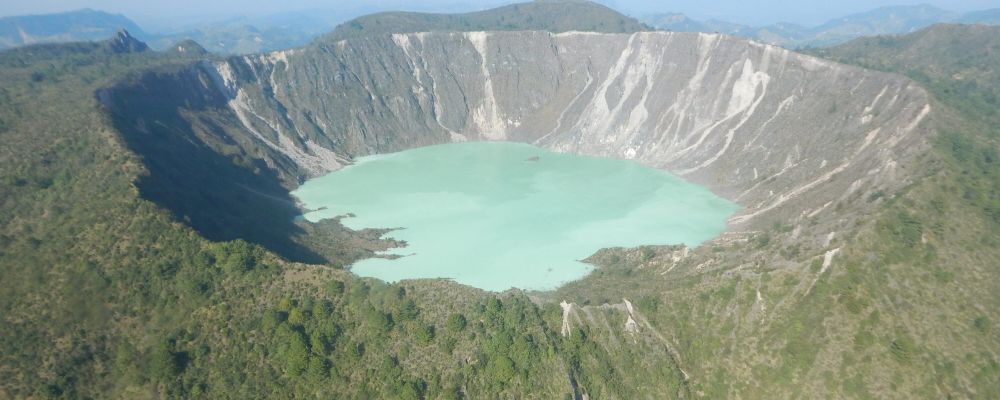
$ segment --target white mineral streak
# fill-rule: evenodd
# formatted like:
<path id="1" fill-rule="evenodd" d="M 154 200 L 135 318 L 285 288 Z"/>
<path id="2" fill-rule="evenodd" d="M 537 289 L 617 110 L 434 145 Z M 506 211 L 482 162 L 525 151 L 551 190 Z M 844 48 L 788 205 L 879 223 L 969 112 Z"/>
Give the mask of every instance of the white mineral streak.
<path id="1" fill-rule="evenodd" d="M 494 93 L 493 82 L 491 78 L 487 56 L 487 42 L 490 35 L 486 32 L 466 32 L 465 37 L 473 46 L 477 52 L 481 61 L 480 71 L 484 79 L 483 96 L 481 104 L 473 111 L 472 118 L 481 136 L 489 140 L 503 140 L 506 135 L 506 121 L 501 116 Z"/>
<path id="2" fill-rule="evenodd" d="M 221 92 L 230 94 L 229 106 L 245 129 L 267 146 L 286 156 L 312 174 L 317 175 L 341 168 L 343 159 L 331 151 L 310 141 L 305 140 L 306 150 L 299 148 L 283 131 L 280 125 L 271 121 L 254 111 L 245 90 L 239 87 L 235 79 L 234 73 L 228 62 L 213 63 L 213 68 L 208 71 L 216 71 L 212 76 Z M 262 134 L 255 126 L 251 117 L 260 121 L 273 131 L 277 137 L 277 143 Z"/>
<path id="3" fill-rule="evenodd" d="M 823 274 L 825 273 L 832 263 L 833 257 L 840 252 L 841 248 L 836 248 L 825 252 L 820 270 L 807 288 L 805 293 L 807 296 Z"/>
<path id="4" fill-rule="evenodd" d="M 524 140 L 552 150 L 633 159 L 648 166 L 665 169 L 728 193 L 745 208 L 728 223 L 741 225 L 778 208 L 799 207 L 791 215 L 816 217 L 844 194 L 898 181 L 900 158 L 909 146 L 924 143 L 916 133 L 931 111 L 924 90 L 900 78 L 871 72 L 719 34 L 654 32 L 619 34 L 576 32 L 543 35 L 522 32 L 396 33 L 387 43 L 394 56 L 387 55 L 377 72 L 402 67 L 400 91 L 373 83 L 368 67 L 331 61 L 331 75 L 355 77 L 346 81 L 304 74 L 315 66 L 297 63 L 296 52 L 276 52 L 244 59 L 254 76 L 236 78 L 229 63 L 210 64 L 217 86 L 228 98 L 228 105 L 251 136 L 290 158 L 312 173 L 338 169 L 342 163 L 341 149 L 326 147 L 345 142 L 375 150 L 401 126 L 417 129 L 408 139 L 421 138 L 419 128 L 447 132 L 439 141 L 496 140 Z M 315 123 L 331 141 L 308 141 L 286 110 L 300 109 L 301 97 L 318 95 Z M 335 51 L 350 52 L 353 45 L 379 56 L 380 44 L 346 41 L 336 43 Z M 434 114 L 429 127 L 400 110 L 410 105 Z M 370 103 L 338 108 L 344 91 L 368 97 Z M 471 53 L 479 67 L 460 73 L 451 62 Z M 253 78 L 274 89 L 263 98 L 240 85 L 253 85 Z M 808 94 L 820 91 L 838 97 L 835 107 Z M 837 194 L 813 196 L 829 182 L 836 182 Z M 534 65 L 558 65 L 560 69 L 535 72 Z M 524 104 L 506 111 L 501 104 Z M 532 85 L 540 79 L 552 80 L 543 85 Z M 497 88 L 515 87 L 497 94 Z"/>
<path id="5" fill-rule="evenodd" d="M 565 301 L 561 301 L 560 305 L 563 311 L 563 317 L 562 321 L 561 334 L 563 337 L 567 337 L 571 335 L 571 329 L 569 323 L 569 317 L 572 310 L 572 304 Z"/>
<path id="6" fill-rule="evenodd" d="M 638 325 L 633 317 L 634 315 L 634 311 L 632 303 L 627 299 L 623 299 L 627 309 L 628 313 L 627 319 L 625 323 L 625 331 L 629 333 L 634 334 L 639 333 Z"/>
<path id="7" fill-rule="evenodd" d="M 756 291 L 756 301 L 755 299 L 756 304 L 759 304 L 761 317 L 762 318 L 767 315 L 766 314 L 766 306 L 759 288 L 757 288 Z"/>
<path id="8" fill-rule="evenodd" d="M 745 59 L 742 74 L 733 86 L 731 95 L 724 120 L 728 120 L 739 113 L 743 115 L 739 122 L 732 128 L 727 131 L 723 146 L 716 154 L 694 167 L 677 171 L 678 174 L 684 175 L 692 173 L 713 163 L 723 156 L 729 148 L 734 138 L 736 131 L 744 125 L 750 118 L 767 94 L 767 86 L 771 76 L 762 71 L 754 71 L 751 59 Z M 758 95 L 758 87 L 760 87 L 760 94 Z M 704 135 L 699 142 L 704 140 Z"/>

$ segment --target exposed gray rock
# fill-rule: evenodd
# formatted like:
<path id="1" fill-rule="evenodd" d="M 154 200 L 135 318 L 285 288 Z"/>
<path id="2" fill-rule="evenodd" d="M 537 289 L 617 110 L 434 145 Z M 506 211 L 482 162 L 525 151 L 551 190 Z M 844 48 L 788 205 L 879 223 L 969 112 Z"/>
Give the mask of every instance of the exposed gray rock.
<path id="1" fill-rule="evenodd" d="M 147 51 L 149 48 L 144 42 L 140 41 L 134 37 L 125 29 L 121 29 L 107 42 L 114 53 L 134 53 Z"/>
<path id="2" fill-rule="evenodd" d="M 627 159 L 679 174 L 747 207 L 731 220 L 733 226 L 818 215 L 849 195 L 906 184 L 905 162 L 927 144 L 924 123 L 930 109 L 926 92 L 906 78 L 843 65 L 774 47 L 719 34 L 655 32 L 625 34 L 520 32 L 412 33 L 368 37 L 199 65 L 188 73 L 197 74 L 207 90 L 218 91 L 224 99 L 222 125 L 240 122 L 231 141 L 259 148 L 251 152 L 290 176 L 313 176 L 337 169 L 354 157 L 452 141 L 475 140 L 505 140 L 527 142 L 558 151 Z M 286 171 L 293 164 L 299 171 Z"/>

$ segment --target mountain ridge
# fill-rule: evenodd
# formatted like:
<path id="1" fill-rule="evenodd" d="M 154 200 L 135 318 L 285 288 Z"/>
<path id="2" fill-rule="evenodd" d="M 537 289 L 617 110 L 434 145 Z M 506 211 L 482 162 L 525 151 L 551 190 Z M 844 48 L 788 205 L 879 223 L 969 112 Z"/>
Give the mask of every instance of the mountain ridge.
<path id="1" fill-rule="evenodd" d="M 862 12 L 831 19 L 816 26 L 808 27 L 791 23 L 778 23 L 762 26 L 752 26 L 712 20 L 702 21 L 693 20 L 682 14 L 674 13 L 652 15 L 641 19 L 645 22 L 660 29 L 683 31 L 718 32 L 736 35 L 790 48 L 821 47 L 839 44 L 863 36 L 910 33 L 934 24 L 956 22 L 971 24 L 981 23 L 996 24 L 996 9 L 959 13 L 949 11 L 926 4 L 920 4 L 909 6 L 885 6 Z"/>
<path id="2" fill-rule="evenodd" d="M 139 26 L 121 14 L 112 14 L 87 8 L 79 10 L 60 13 L 23 16 L 0 17 L 0 49 L 24 45 L 58 42 L 89 40 L 103 40 L 111 36 L 120 29 L 126 29 L 141 36 L 146 36 Z"/>
<path id="3" fill-rule="evenodd" d="M 338 26 L 331 32 L 319 38 L 316 42 L 332 42 L 360 36 L 376 34 L 407 33 L 439 31 L 456 31 L 460 32 L 481 31 L 505 31 L 528 30 L 546 31 L 557 33 L 575 30 L 601 32 L 632 32 L 650 29 L 636 20 L 595 2 L 584 0 L 545 0 L 522 3 L 517 3 L 482 11 L 457 14 L 402 12 L 383 12 L 360 17 L 346 22 Z"/>

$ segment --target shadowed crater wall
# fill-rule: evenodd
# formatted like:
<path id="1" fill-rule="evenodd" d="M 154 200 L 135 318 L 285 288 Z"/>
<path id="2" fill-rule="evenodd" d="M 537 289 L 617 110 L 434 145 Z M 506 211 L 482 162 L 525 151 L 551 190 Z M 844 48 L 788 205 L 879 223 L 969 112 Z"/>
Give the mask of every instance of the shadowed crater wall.
<path id="1" fill-rule="evenodd" d="M 244 237 L 281 251 L 282 238 L 302 234 L 292 222 L 287 190 L 305 179 L 335 170 L 358 156 L 455 141 L 505 140 L 532 143 L 551 150 L 627 159 L 674 172 L 746 207 L 730 221 L 730 230 L 751 229 L 778 221 L 806 218 L 838 218 L 830 207 L 839 199 L 906 185 L 910 160 L 926 146 L 928 129 L 922 123 L 930 111 L 926 92 L 905 78 L 851 67 L 722 34 L 642 32 L 632 34 L 522 31 L 492 32 L 384 34 L 338 41 L 320 41 L 306 48 L 201 63 L 167 73 L 152 73 L 99 94 L 132 148 L 146 158 L 151 172 L 142 187 L 145 196 L 166 206 L 213 239 Z M 228 198 L 211 193 L 226 187 Z"/>

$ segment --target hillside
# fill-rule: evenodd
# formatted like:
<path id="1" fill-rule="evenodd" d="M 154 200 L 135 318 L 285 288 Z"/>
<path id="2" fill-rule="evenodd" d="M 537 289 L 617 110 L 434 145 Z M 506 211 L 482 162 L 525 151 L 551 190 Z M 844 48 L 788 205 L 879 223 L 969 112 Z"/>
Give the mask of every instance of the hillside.
<path id="1" fill-rule="evenodd" d="M 0 249 L 0 398 L 519 398 L 528 394 L 542 398 L 991 398 L 1000 396 L 1000 285 L 993 260 L 1000 259 L 1000 178 L 995 117 L 997 28 L 941 26 L 908 36 L 860 40 L 819 54 L 845 64 L 723 35 L 640 31 L 629 33 L 524 31 L 396 33 L 386 30 L 316 43 L 303 49 L 220 59 L 196 51 L 150 52 L 126 34 L 105 42 L 31 46 L 0 53 Z M 551 292 L 489 293 L 440 279 L 388 283 L 355 277 L 340 267 L 390 244 L 376 231 L 351 232 L 334 221 L 316 225 L 298 221 L 288 192 L 304 179 L 338 168 L 358 156 L 460 140 L 513 140 L 567 152 L 622 158 L 669 170 L 744 205 L 723 235 L 697 248 L 665 246 L 599 250 L 587 260 L 598 267 L 592 275 Z"/>
<path id="2" fill-rule="evenodd" d="M 378 13 L 354 19 L 338 26 L 329 34 L 322 37 L 317 41 L 328 43 L 350 38 L 395 33 L 405 33 L 435 31 L 455 31 L 459 32 L 482 31 L 506 31 L 529 30 L 557 32 L 578 31 L 607 32 L 633 32 L 649 30 L 647 26 L 600 4 L 581 0 L 542 0 L 525 3 L 514 4 L 483 11 L 458 14 L 439 14 L 404 12 L 390 12 Z"/>
<path id="3" fill-rule="evenodd" d="M 813 53 L 824 57 L 873 69 L 904 74 L 927 85 L 940 95 L 953 100 L 959 92 L 964 96 L 973 96 L 968 105 L 980 103 L 985 106 L 973 114 L 980 116 L 991 116 L 990 110 L 996 110 L 997 102 L 996 96 L 1000 95 L 1000 71 L 991 64 L 1000 57 L 1000 48 L 997 43 L 996 34 L 1000 31 L 1000 27 L 981 25 L 954 25 L 942 24 L 905 36 L 884 36 L 859 39 L 843 45 L 826 49 L 816 49 Z M 963 85 L 962 89 L 939 87 L 942 85 Z"/>
<path id="4" fill-rule="evenodd" d="M 953 22 L 957 23 L 968 24 L 1000 25 L 1000 8 L 971 12 L 965 14 Z"/>
<path id="5" fill-rule="evenodd" d="M 933 145 L 909 171 L 916 180 L 902 190 L 845 198 L 835 204 L 838 213 L 865 204 L 877 204 L 876 212 L 831 233 L 818 250 L 800 239 L 816 225 L 808 215 L 779 223 L 746 241 L 729 234 L 690 253 L 669 248 L 606 249 L 590 259 L 603 267 L 594 275 L 559 289 L 553 297 L 581 304 L 581 316 L 596 313 L 604 302 L 615 303 L 622 293 L 647 293 L 649 297 L 632 299 L 666 338 L 673 338 L 683 369 L 691 376 L 712 377 L 706 380 L 691 379 L 692 391 L 703 397 L 833 398 L 993 398 L 999 393 L 996 317 L 999 303 L 995 260 L 999 259 L 1000 219 L 996 218 L 998 187 L 997 151 L 1000 147 L 994 92 L 1000 83 L 994 74 L 1000 37 L 997 27 L 937 26 L 911 35 L 861 39 L 839 47 L 815 51 L 819 55 L 845 62 L 909 75 L 929 88 L 932 108 L 928 123 L 934 130 Z"/>
<path id="6" fill-rule="evenodd" d="M 302 46 L 307 44 L 320 33 L 318 33 L 289 28 L 259 27 L 243 23 L 215 23 L 180 32 L 156 35 L 149 37 L 150 45 L 159 49 L 165 49 L 182 40 L 192 40 L 204 44 L 211 52 L 219 54 L 248 54 Z"/>
<path id="7" fill-rule="evenodd" d="M 962 14 L 945 10 L 925 4 L 881 7 L 864 12 L 833 19 L 816 26 L 808 27 L 790 23 L 780 23 L 763 26 L 750 26 L 713 20 L 699 21 L 680 14 L 673 13 L 652 15 L 642 18 L 642 21 L 658 29 L 683 32 L 717 32 L 740 36 L 792 49 L 830 46 L 840 44 L 864 36 L 911 33 L 929 26 L 940 23 L 984 24 L 991 25 L 997 24 L 997 10 L 986 10 L 970 12 Z"/>

